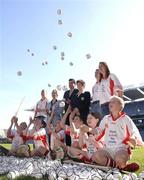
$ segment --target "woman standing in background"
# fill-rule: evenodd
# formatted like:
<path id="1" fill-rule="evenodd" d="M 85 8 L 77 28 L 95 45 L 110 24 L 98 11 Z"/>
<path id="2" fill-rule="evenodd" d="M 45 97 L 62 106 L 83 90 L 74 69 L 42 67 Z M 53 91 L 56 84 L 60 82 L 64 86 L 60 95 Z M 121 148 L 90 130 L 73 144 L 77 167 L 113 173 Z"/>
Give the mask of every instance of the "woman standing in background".
<path id="1" fill-rule="evenodd" d="M 120 97 L 124 96 L 123 95 L 123 88 L 119 80 L 115 74 L 110 73 L 109 67 L 108 66 L 106 62 L 100 62 L 99 65 L 99 71 L 102 77 L 99 84 L 99 90 L 100 88 L 98 95 L 99 96 L 98 98 L 100 102 L 101 106 L 102 114 L 102 116 L 109 114 L 109 101 L 111 96 L 116 95 Z"/>

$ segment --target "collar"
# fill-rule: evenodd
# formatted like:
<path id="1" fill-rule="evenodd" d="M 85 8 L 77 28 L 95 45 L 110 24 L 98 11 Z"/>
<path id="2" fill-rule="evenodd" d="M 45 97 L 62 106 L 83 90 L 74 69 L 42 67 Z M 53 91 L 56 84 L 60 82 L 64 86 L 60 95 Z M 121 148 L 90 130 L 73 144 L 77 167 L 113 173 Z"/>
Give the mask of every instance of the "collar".
<path id="1" fill-rule="evenodd" d="M 121 111 L 120 111 L 117 117 L 115 119 L 111 112 L 110 116 L 111 116 L 113 121 L 115 121 L 121 117 L 125 116 L 126 113 Z"/>

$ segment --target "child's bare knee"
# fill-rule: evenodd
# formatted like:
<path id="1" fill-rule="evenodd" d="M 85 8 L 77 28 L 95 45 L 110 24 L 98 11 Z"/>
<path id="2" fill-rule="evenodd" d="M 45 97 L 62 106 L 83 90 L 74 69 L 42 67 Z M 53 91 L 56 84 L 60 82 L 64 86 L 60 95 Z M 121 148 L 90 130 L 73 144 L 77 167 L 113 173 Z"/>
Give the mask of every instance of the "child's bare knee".
<path id="1" fill-rule="evenodd" d="M 126 160 L 122 158 L 118 157 L 115 159 L 116 165 L 117 167 L 121 169 L 125 167 L 126 163 Z"/>

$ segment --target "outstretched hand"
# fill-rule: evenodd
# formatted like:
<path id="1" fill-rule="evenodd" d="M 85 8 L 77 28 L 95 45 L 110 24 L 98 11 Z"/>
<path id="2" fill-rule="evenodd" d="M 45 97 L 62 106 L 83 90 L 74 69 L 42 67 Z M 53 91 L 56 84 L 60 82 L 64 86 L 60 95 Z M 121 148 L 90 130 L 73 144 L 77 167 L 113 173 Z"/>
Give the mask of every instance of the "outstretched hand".
<path id="1" fill-rule="evenodd" d="M 13 116 L 11 119 L 11 124 L 15 123 L 19 120 L 15 117 L 17 116 Z"/>
<path id="2" fill-rule="evenodd" d="M 30 115 L 29 120 L 29 124 L 35 123 L 34 122 L 34 121 Z"/>
<path id="3" fill-rule="evenodd" d="M 90 131 L 89 130 L 90 128 L 86 125 L 82 125 L 84 126 L 81 126 L 80 130 L 82 133 L 86 133 Z"/>

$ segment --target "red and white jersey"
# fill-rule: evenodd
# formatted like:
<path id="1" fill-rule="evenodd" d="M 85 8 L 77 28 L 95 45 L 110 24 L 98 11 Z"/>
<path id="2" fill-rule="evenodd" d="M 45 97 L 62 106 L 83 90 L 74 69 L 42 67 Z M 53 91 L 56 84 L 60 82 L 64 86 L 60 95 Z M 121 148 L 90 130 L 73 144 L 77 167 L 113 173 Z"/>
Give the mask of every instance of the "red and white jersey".
<path id="1" fill-rule="evenodd" d="M 100 83 L 98 82 L 96 82 L 92 88 L 92 102 L 99 101 L 99 100 L 100 94 L 99 96 L 100 90 Z"/>
<path id="2" fill-rule="evenodd" d="M 70 126 L 66 125 L 66 127 L 65 134 L 70 135 L 71 139 L 71 144 L 73 147 L 77 147 L 79 143 L 79 141 L 80 129 L 76 129 L 76 132 L 74 133 L 71 132 L 71 130 Z"/>
<path id="3" fill-rule="evenodd" d="M 89 159 L 90 157 L 91 159 L 91 157 L 98 149 L 103 148 L 103 142 L 101 140 L 97 141 L 96 136 L 92 134 L 90 134 L 86 140 L 85 138 L 85 143 L 83 147 L 83 150 L 88 152 Z"/>
<path id="4" fill-rule="evenodd" d="M 41 110 L 45 109 L 45 111 L 36 112 L 38 113 L 36 114 L 37 116 L 42 115 L 46 115 L 47 117 L 47 112 L 46 111 L 48 108 L 48 101 L 46 97 L 43 101 L 41 98 L 40 102 L 39 100 L 36 106 L 36 110 L 38 107 L 39 110 L 43 109 Z"/>
<path id="5" fill-rule="evenodd" d="M 99 126 L 99 127 L 101 130 L 101 132 L 97 140 L 102 139 L 100 138 L 104 137 L 104 146 L 107 148 L 111 148 L 109 149 L 114 150 L 118 148 L 127 148 L 129 147 L 128 142 L 130 138 L 134 138 L 138 141 L 141 141 L 142 143 L 142 139 L 140 134 L 137 128 L 130 117 L 125 114 L 126 113 L 121 112 L 118 118 L 116 119 L 114 119 L 112 115 L 106 115 L 101 122 Z"/>
<path id="6" fill-rule="evenodd" d="M 100 104 L 105 104 L 103 103 L 109 102 L 111 96 L 116 95 L 117 95 L 117 91 L 116 93 L 117 90 L 121 90 L 123 89 L 121 84 L 117 77 L 113 74 L 110 74 L 108 78 L 106 79 L 102 79 L 99 85 L 99 90 L 98 97 L 99 95 Z"/>
<path id="7" fill-rule="evenodd" d="M 46 131 L 45 128 L 42 128 L 37 131 L 33 131 L 35 130 L 33 128 L 32 130 L 28 132 L 27 139 L 33 139 L 34 140 L 35 148 L 36 149 L 37 149 L 41 146 L 47 148 L 45 149 L 49 150 L 49 145 L 47 139 Z"/>
<path id="8" fill-rule="evenodd" d="M 65 133 L 64 130 L 59 130 L 61 131 L 56 132 L 58 136 L 60 141 L 63 142 L 64 142 L 65 137 Z"/>
<path id="9" fill-rule="evenodd" d="M 16 132 L 12 132 L 10 137 L 8 137 L 12 139 L 12 144 L 11 149 L 13 150 L 17 149 L 20 145 L 24 144 L 24 140 L 22 136 L 15 131 Z"/>

